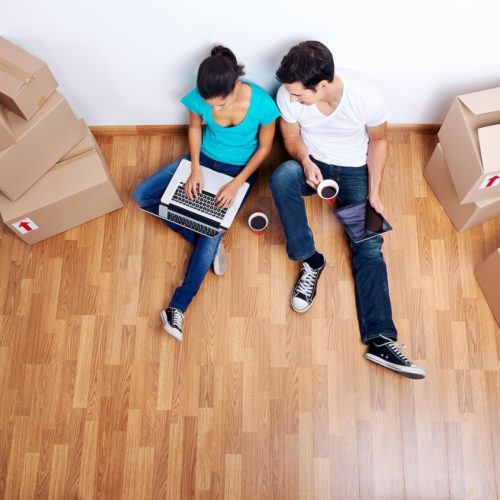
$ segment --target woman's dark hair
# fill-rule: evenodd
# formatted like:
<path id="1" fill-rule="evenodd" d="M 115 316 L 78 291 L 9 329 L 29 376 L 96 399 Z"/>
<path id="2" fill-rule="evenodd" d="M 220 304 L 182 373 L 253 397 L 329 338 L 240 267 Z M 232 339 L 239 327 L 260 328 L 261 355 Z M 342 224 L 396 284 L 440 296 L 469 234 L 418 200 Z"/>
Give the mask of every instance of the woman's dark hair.
<path id="1" fill-rule="evenodd" d="M 329 49 L 323 43 L 316 41 L 304 41 L 293 47 L 290 50 L 283 58 L 279 68 L 276 73 L 277 79 L 282 83 L 291 83 L 300 82 L 306 89 L 315 90 L 316 85 L 323 80 L 333 81 L 335 69 L 333 57 Z"/>
<path id="2" fill-rule="evenodd" d="M 239 77 L 245 74 L 243 65 L 238 64 L 236 57 L 230 49 L 219 45 L 214 47 L 211 51 L 211 55 L 204 60 L 200 65 L 197 77 L 197 87 L 203 100 L 218 97 L 227 97 L 234 89 L 237 81 Z"/>

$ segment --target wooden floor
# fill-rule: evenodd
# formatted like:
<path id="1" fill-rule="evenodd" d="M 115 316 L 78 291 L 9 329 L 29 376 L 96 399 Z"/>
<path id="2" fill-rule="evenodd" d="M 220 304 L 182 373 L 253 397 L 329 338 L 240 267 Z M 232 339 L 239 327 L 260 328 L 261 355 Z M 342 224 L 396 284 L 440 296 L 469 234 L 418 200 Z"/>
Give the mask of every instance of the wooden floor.
<path id="1" fill-rule="evenodd" d="M 390 134 L 390 151 L 384 186 L 386 213 L 395 228 L 384 244 L 396 325 L 412 359 L 428 367 L 428 377 L 420 382 L 402 378 L 365 361 L 358 331 L 347 243 L 327 205 L 313 198 L 306 202 L 318 249 L 325 253 L 328 263 L 320 282 L 316 303 L 306 315 L 297 315 L 289 307 L 289 295 L 298 267 L 286 257 L 283 234 L 268 188 L 268 176 L 283 154 L 275 150 L 255 190 L 226 238 L 231 267 L 223 278 L 209 274 L 186 316 L 185 340 L 180 344 L 162 332 L 159 314 L 183 275 L 190 250 L 187 243 L 135 207 L 129 193 L 139 181 L 188 149 L 183 136 L 98 137 L 122 196 L 126 208 L 29 248 L 4 226 L 0 232 L 0 498 L 211 499 L 389 499 L 498 498 L 500 494 L 500 332 L 473 275 L 474 267 L 500 245 L 500 218 L 458 235 L 421 175 L 436 140 L 435 135 L 412 133 Z M 245 216 L 258 207 L 270 214 L 271 227 L 265 236 L 254 236 L 245 226 Z"/>

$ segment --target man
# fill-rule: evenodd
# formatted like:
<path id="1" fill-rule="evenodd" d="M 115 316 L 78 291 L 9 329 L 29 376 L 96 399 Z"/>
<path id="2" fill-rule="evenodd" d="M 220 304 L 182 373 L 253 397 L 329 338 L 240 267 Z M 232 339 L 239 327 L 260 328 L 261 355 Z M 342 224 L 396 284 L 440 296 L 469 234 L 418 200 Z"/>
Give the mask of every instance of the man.
<path id="1" fill-rule="evenodd" d="M 286 148 L 292 159 L 278 166 L 271 178 L 271 189 L 287 238 L 287 253 L 291 259 L 302 262 L 300 273 L 291 295 L 291 306 L 297 313 L 304 313 L 312 306 L 319 278 L 325 266 L 325 257 L 316 250 L 312 233 L 308 225 L 303 196 L 315 195 L 318 184 L 325 178 L 333 179 L 339 184 L 338 207 L 366 199 L 379 214 L 384 210 L 379 191 L 387 155 L 386 130 L 390 112 L 382 96 L 367 78 L 355 71 L 343 70 L 336 73 L 332 54 L 326 46 L 316 41 L 307 41 L 294 46 L 282 60 L 276 76 L 282 84 L 277 95 L 277 102 L 281 112 L 281 130 Z M 396 343 L 397 332 L 393 322 L 386 267 L 381 249 L 383 238 L 378 236 L 359 243 L 351 243 L 358 320 L 362 341 L 368 346 L 365 358 L 411 378 L 424 378 L 426 373 L 425 369 L 414 364 L 400 352 L 403 345 Z"/>

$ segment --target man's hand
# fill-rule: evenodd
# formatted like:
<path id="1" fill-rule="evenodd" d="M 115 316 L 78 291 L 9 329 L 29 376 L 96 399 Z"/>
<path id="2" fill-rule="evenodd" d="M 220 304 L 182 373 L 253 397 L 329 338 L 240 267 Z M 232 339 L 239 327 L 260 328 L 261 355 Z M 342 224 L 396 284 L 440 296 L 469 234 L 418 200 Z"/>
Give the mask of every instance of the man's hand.
<path id="1" fill-rule="evenodd" d="M 383 213 L 384 209 L 384 207 L 381 200 L 379 195 L 378 192 L 377 193 L 373 193 L 369 195 L 368 200 L 370 204 L 375 210 L 377 212 L 381 214 Z"/>
<path id="2" fill-rule="evenodd" d="M 319 168 L 316 164 L 309 159 L 307 159 L 303 164 L 304 174 L 306 182 L 309 186 L 316 190 L 319 183 L 323 181 L 323 177 Z"/>
<path id="3" fill-rule="evenodd" d="M 186 194 L 189 199 L 197 198 L 200 193 L 202 192 L 203 180 L 201 169 L 192 169 L 191 173 L 189 177 L 184 186 L 184 190 Z"/>
<path id="4" fill-rule="evenodd" d="M 228 208 L 232 205 L 235 198 L 240 187 L 243 184 L 235 179 L 221 187 L 215 198 L 215 202 L 218 208 Z"/>

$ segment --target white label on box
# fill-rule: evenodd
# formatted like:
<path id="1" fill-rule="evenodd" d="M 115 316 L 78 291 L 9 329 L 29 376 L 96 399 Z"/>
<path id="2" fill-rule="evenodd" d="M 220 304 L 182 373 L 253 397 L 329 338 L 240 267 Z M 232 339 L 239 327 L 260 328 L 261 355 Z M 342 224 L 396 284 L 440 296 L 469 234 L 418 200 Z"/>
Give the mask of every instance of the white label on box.
<path id="1" fill-rule="evenodd" d="M 25 234 L 33 231 L 39 228 L 38 227 L 30 218 L 26 218 L 12 224 L 13 227 L 21 234 Z"/>
<path id="2" fill-rule="evenodd" d="M 500 184 L 500 172 L 490 175 L 484 180 L 479 189 L 489 188 L 490 187 L 494 187 Z"/>

